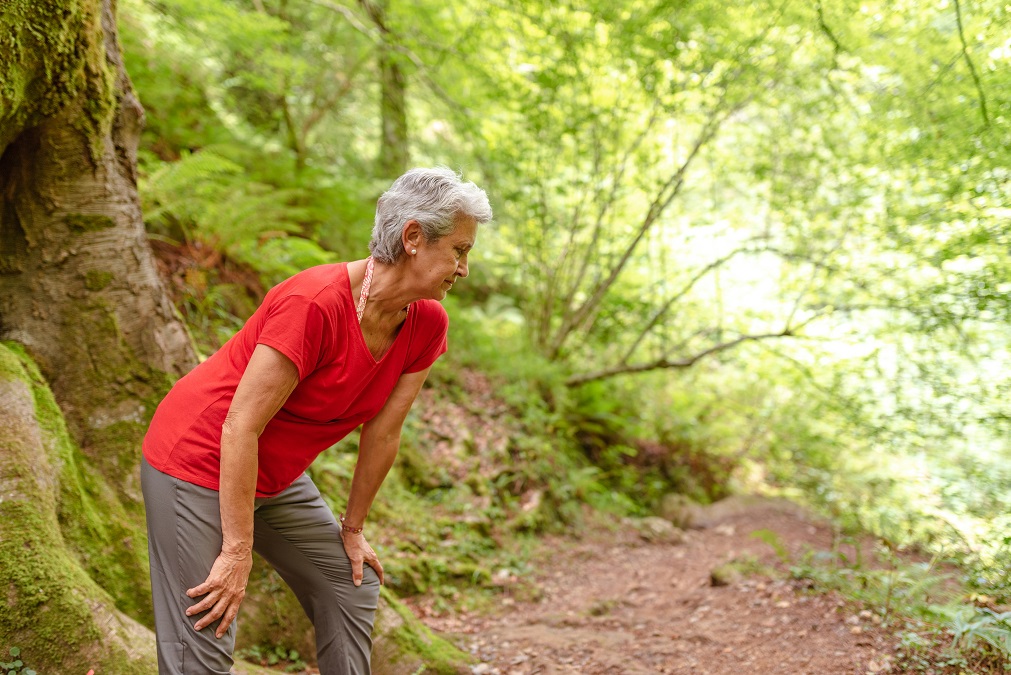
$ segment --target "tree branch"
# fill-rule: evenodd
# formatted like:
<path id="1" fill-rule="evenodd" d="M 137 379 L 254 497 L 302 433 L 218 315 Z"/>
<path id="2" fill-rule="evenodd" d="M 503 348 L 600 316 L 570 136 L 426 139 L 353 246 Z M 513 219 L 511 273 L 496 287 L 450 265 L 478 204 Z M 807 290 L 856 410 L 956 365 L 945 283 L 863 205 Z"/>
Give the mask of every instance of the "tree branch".
<path id="1" fill-rule="evenodd" d="M 667 299 L 654 313 L 650 319 L 620 360 L 618 364 L 625 365 L 645 338 L 666 314 L 672 306 L 683 298 L 701 279 L 714 270 L 728 262 L 739 254 L 746 252 L 756 252 L 745 248 L 738 248 L 710 263 L 696 272 L 679 291 Z"/>
<path id="2" fill-rule="evenodd" d="M 990 122 L 987 110 L 986 99 L 979 76 L 972 60 L 968 52 L 968 46 L 965 38 L 963 24 L 961 9 L 960 0 L 953 0 L 955 9 L 959 36 L 962 46 L 962 54 L 967 64 L 979 95 L 980 109 L 984 128 L 990 127 Z"/>
<path id="3" fill-rule="evenodd" d="M 626 247 L 617 263 L 613 265 L 606 279 L 598 284 L 591 295 L 577 308 L 567 315 L 551 343 L 549 354 L 553 357 L 557 357 L 563 344 L 571 333 L 586 320 L 597 307 L 620 275 L 640 242 L 656 221 L 678 194 L 683 186 L 688 169 L 699 152 L 713 137 L 722 124 L 740 106 L 735 106 L 729 111 L 725 111 L 722 115 L 715 111 L 703 127 L 687 157 L 678 169 L 659 189 L 633 239 Z"/>
<path id="4" fill-rule="evenodd" d="M 574 387 L 594 381 L 608 378 L 623 374 L 631 374 L 663 369 L 682 369 L 691 367 L 700 360 L 713 354 L 725 351 L 746 342 L 793 336 L 793 329 L 788 327 L 779 332 L 760 334 L 749 334 L 741 335 L 733 339 L 713 345 L 690 356 L 675 360 L 663 358 L 640 364 L 633 364 L 619 365 L 588 373 L 571 376 L 565 383 L 568 387 Z"/>

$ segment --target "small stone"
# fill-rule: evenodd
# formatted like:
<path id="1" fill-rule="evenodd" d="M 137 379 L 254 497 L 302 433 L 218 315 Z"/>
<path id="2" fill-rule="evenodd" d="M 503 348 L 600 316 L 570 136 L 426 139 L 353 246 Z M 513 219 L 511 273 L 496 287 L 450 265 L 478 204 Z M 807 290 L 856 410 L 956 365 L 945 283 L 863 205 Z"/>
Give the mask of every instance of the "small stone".
<path id="1" fill-rule="evenodd" d="M 481 663 L 471 667 L 472 675 L 488 675 L 491 670 L 491 666 L 486 663 Z"/>
<path id="2" fill-rule="evenodd" d="M 634 526 L 641 538 L 651 543 L 668 544 L 680 544 L 684 542 L 684 532 L 665 519 L 656 517 L 647 517 L 634 521 Z"/>
<path id="3" fill-rule="evenodd" d="M 741 580 L 743 576 L 738 568 L 732 564 L 728 563 L 712 569 L 710 575 L 710 585 L 716 587 L 729 586 Z"/>
<path id="4" fill-rule="evenodd" d="M 684 495 L 675 493 L 670 493 L 662 497 L 658 512 L 660 516 L 679 528 L 686 529 L 694 527 L 700 507 L 689 498 Z"/>

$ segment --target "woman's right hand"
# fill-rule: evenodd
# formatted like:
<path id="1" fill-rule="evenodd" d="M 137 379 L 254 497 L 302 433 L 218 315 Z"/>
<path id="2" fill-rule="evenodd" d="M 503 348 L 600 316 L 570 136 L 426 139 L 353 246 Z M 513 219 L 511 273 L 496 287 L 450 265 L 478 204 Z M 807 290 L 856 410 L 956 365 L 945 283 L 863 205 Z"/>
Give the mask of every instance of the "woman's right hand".
<path id="1" fill-rule="evenodd" d="M 187 597 L 194 598 L 205 596 L 200 601 L 187 609 L 185 614 L 190 617 L 207 610 L 207 614 L 199 619 L 193 627 L 198 632 L 220 618 L 221 621 L 216 631 L 216 638 L 223 637 L 232 621 L 236 618 L 241 603 L 245 595 L 245 591 L 252 565 L 252 554 L 250 550 L 244 553 L 227 553 L 223 550 L 216 559 L 206 580 L 199 585 L 186 591 Z"/>

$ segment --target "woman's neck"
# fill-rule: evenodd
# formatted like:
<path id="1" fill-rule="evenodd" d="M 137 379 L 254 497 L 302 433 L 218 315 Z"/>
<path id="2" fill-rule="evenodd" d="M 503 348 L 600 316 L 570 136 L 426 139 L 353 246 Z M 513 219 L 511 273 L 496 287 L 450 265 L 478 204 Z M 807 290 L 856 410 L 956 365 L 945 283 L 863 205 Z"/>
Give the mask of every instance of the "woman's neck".
<path id="1" fill-rule="evenodd" d="M 409 305 L 421 297 L 416 291 L 412 291 L 406 282 L 402 265 L 392 265 L 375 261 L 373 276 L 366 306 L 371 306 L 384 315 L 393 315 L 405 312 Z M 364 274 L 365 261 L 357 261 L 362 265 L 360 274 Z M 357 283 L 360 290 L 361 278 Z"/>

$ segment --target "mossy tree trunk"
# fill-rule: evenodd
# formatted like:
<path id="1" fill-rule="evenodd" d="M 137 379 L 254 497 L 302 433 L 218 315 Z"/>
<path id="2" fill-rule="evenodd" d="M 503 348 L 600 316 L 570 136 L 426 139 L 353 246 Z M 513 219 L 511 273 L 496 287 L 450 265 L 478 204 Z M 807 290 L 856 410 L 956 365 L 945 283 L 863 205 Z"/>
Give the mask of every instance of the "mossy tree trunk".
<path id="1" fill-rule="evenodd" d="M 129 503 L 139 502 L 133 462 L 145 419 L 170 382 L 196 364 L 193 348 L 160 282 L 146 238 L 136 191 L 136 150 L 144 115 L 121 61 L 111 0 L 11 0 L 0 11 L 0 31 L 13 37 L 0 54 L 4 62 L 3 106 L 0 122 L 0 337 L 23 343 L 47 379 L 75 437 L 92 460 L 101 466 Z"/>
<path id="2" fill-rule="evenodd" d="M 136 190 L 136 150 L 144 114 L 121 62 L 112 0 L 7 0 L 0 9 L 0 179 L 0 338 L 7 341 L 0 351 L 0 503 L 0 584 L 8 603 L 0 618 L 0 658 L 17 645 L 27 665 L 41 672 L 155 672 L 151 631 L 151 611 L 138 465 L 140 441 L 151 413 L 173 379 L 197 363 L 193 348 L 164 291 L 145 236 Z"/>

